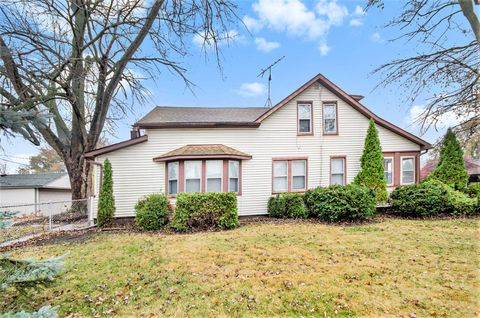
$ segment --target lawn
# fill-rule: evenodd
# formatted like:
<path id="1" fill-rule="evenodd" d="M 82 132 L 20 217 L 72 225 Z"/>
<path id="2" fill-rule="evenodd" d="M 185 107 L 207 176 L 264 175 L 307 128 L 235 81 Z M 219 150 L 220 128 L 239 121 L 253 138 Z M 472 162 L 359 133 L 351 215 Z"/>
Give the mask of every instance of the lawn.
<path id="1" fill-rule="evenodd" d="M 273 222 L 248 224 L 232 231 L 180 235 L 128 233 L 99 233 L 80 241 L 51 245 L 24 248 L 13 253 L 17 257 L 49 257 L 69 253 L 66 259 L 66 272 L 55 281 L 52 286 L 30 297 L 28 301 L 14 300 L 12 292 L 2 295 L 0 305 L 2 309 L 36 308 L 47 303 L 57 305 L 62 316 L 159 316 L 222 317 L 226 316 L 349 317 L 475 317 L 479 315 L 480 280 L 479 263 L 479 231 L 480 219 L 458 220 L 414 220 L 386 219 L 371 224 L 352 226 L 341 226 L 299 222 Z"/>
<path id="2" fill-rule="evenodd" d="M 41 233 L 47 231 L 47 227 L 45 226 L 37 226 L 23 225 L 21 226 L 11 226 L 7 228 L 0 229 L 0 243 L 3 242 L 19 238 L 33 234 Z"/>

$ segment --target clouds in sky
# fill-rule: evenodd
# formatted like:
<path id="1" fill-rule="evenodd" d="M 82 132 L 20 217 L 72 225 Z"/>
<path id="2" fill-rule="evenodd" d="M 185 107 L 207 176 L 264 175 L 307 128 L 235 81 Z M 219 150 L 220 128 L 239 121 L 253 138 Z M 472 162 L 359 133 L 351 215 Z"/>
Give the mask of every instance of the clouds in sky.
<path id="1" fill-rule="evenodd" d="M 275 49 L 280 47 L 280 43 L 276 42 L 270 42 L 265 39 L 261 37 L 257 37 L 254 41 L 256 45 L 258 50 L 262 52 L 267 53 Z"/>
<path id="2" fill-rule="evenodd" d="M 243 83 L 237 91 L 238 94 L 244 97 L 255 97 L 263 95 L 266 93 L 266 87 L 264 84 L 257 82 L 252 82 L 250 83 Z"/>
<path id="3" fill-rule="evenodd" d="M 370 37 L 370 40 L 375 43 L 384 43 L 385 41 L 382 37 L 378 32 L 373 33 Z"/>
<path id="4" fill-rule="evenodd" d="M 245 16 L 242 21 L 252 33 L 257 33 L 264 29 L 279 32 L 283 32 L 290 36 L 302 38 L 317 42 L 319 51 L 322 56 L 327 55 L 331 49 L 327 42 L 327 35 L 329 30 L 333 27 L 341 26 L 345 20 L 350 19 L 349 25 L 354 26 L 362 26 L 365 13 L 361 7 L 357 5 L 351 14 L 345 5 L 339 3 L 335 0 L 319 0 L 312 6 L 307 6 L 302 0 L 259 0 L 252 5 L 255 17 Z M 274 42 L 269 42 L 263 38 L 256 38 L 255 43 L 260 51 L 264 52 L 268 52 L 278 47 L 281 44 Z M 267 43 L 271 43 L 271 45 L 264 46 Z"/>

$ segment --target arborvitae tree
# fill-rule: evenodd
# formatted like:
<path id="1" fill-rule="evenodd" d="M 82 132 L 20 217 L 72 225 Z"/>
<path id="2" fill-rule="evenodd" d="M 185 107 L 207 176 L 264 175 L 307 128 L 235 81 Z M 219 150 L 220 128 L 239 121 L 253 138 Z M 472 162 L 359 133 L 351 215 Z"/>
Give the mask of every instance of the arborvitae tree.
<path id="1" fill-rule="evenodd" d="M 431 178 L 438 180 L 456 189 L 464 189 L 469 179 L 468 173 L 465 167 L 463 156 L 463 151 L 457 139 L 455 134 L 451 128 L 449 128 L 442 141 L 438 165 L 431 174 Z"/>
<path id="2" fill-rule="evenodd" d="M 376 129 L 374 120 L 371 119 L 369 125 L 365 142 L 363 153 L 360 159 L 361 163 L 361 170 L 354 179 L 355 184 L 369 188 L 375 191 L 377 202 L 382 202 L 386 201 L 388 196 L 386 188 L 386 182 L 384 174 L 383 159 L 384 159 L 379 138 L 377 129 Z"/>
<path id="3" fill-rule="evenodd" d="M 104 226 L 111 222 L 113 219 L 115 211 L 115 205 L 113 193 L 112 167 L 110 161 L 106 159 L 103 166 L 103 180 L 100 191 L 98 210 L 97 217 L 97 222 L 98 226 Z"/>

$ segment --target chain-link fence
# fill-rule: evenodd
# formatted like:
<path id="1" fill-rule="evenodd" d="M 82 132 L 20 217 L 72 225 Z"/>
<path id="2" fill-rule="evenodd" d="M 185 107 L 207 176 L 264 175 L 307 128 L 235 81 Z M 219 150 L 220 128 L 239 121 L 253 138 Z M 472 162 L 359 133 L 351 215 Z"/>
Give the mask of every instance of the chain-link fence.
<path id="1" fill-rule="evenodd" d="M 0 220 L 0 243 L 15 240 L 22 239 L 53 231 L 73 230 L 87 227 L 92 223 L 89 218 L 91 209 L 91 200 L 87 199 L 79 199 L 81 200 L 59 201 L 43 203 L 30 204 L 0 205 L 0 215 L 4 215 Z"/>

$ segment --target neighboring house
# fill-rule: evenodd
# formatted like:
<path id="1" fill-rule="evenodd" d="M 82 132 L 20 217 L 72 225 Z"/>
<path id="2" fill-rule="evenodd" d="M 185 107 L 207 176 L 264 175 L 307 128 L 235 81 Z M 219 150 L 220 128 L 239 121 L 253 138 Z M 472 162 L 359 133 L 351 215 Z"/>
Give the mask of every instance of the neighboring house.
<path id="1" fill-rule="evenodd" d="M 348 94 L 320 74 L 313 78 L 272 108 L 240 108 L 156 107 L 133 126 L 132 139 L 85 153 L 86 157 L 94 161 L 94 193 L 98 194 L 101 172 L 101 164 L 107 157 L 112 163 L 116 217 L 130 217 L 135 215 L 134 206 L 139 198 L 152 192 L 166 192 L 174 203 L 176 194 L 180 192 L 233 191 L 238 193 L 238 215 L 259 215 L 267 213 L 267 202 L 272 195 L 283 192 L 302 192 L 309 188 L 334 184 L 346 184 L 352 182 L 360 167 L 360 160 L 370 117 L 376 122 L 385 158 L 385 171 L 390 189 L 400 184 L 416 183 L 419 179 L 421 153 L 432 147 L 429 143 L 377 116 L 360 103 L 362 96 Z M 93 206 L 95 215 L 99 199 L 96 195 Z M 144 136 L 139 134 L 140 129 L 144 131 Z"/>
<path id="2" fill-rule="evenodd" d="M 44 173 L 40 174 L 22 174 L 0 175 L 0 207 L 4 206 L 19 205 L 28 205 L 11 208 L 8 210 L 19 212 L 18 216 L 33 214 L 47 214 L 46 207 L 42 203 L 65 201 L 71 200 L 71 191 L 69 179 L 67 173 Z"/>
<path id="3" fill-rule="evenodd" d="M 465 157 L 464 160 L 465 166 L 469 175 L 469 183 L 480 182 L 480 159 L 476 159 L 470 158 Z M 436 167 L 438 163 L 438 159 L 430 159 L 422 166 L 420 173 L 420 180 L 425 179 Z"/>

